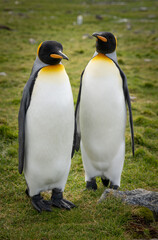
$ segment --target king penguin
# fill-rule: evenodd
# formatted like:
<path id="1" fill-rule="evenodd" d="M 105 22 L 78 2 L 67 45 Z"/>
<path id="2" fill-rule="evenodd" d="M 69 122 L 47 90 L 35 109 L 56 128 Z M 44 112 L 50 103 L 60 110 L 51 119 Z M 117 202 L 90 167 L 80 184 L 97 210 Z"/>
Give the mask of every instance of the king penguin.
<path id="1" fill-rule="evenodd" d="M 62 63 L 61 62 L 62 59 L 69 59 L 63 52 L 63 48 L 61 44 L 55 41 L 44 41 L 39 46 L 37 52 L 37 57 L 34 63 L 30 77 L 24 88 L 23 94 L 20 107 L 18 119 L 19 127 L 19 171 L 20 175 L 24 171 L 27 187 L 26 191 L 27 195 L 31 197 L 31 202 L 35 209 L 39 212 L 43 210 L 47 211 L 51 211 L 51 205 L 56 207 L 70 209 L 76 205 L 63 198 L 63 193 L 69 172 L 71 163 L 71 158 L 74 130 L 74 109 L 72 92 L 68 76 Z M 49 201 L 44 200 L 40 193 L 48 190 L 52 190 L 51 200 Z"/>
<path id="2" fill-rule="evenodd" d="M 83 162 L 85 173 L 86 188 L 95 190 L 97 189 L 96 178 L 97 176 L 101 177 L 104 186 L 116 189 L 120 186 L 121 175 L 123 167 L 125 155 L 125 138 L 126 116 L 126 103 L 128 105 L 132 144 L 132 151 L 134 156 L 134 136 L 132 114 L 131 105 L 126 76 L 118 65 L 116 53 L 116 47 L 117 41 L 115 36 L 109 32 L 96 32 L 92 36 L 96 37 L 96 51 L 93 57 L 90 61 L 81 75 L 80 87 L 76 106 L 75 115 L 76 123 L 74 138 L 74 150 L 79 150 L 80 144 L 81 146 L 82 160 Z"/>

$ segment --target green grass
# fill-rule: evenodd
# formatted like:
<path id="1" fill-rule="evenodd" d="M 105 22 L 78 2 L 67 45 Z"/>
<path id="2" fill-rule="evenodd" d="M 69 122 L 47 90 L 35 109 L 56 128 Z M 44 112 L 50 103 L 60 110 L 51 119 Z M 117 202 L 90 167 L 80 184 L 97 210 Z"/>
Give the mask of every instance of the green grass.
<path id="1" fill-rule="evenodd" d="M 0 76 L 0 171 L 1 179 L 0 204 L 1 228 L 0 239 L 31 239 L 35 240 L 62 239 L 107 239 L 111 240 L 118 239 L 148 239 L 158 237 L 157 226 L 150 211 L 146 209 L 124 205 L 120 200 L 110 197 L 104 202 L 98 205 L 97 202 L 105 189 L 98 178 L 98 188 L 96 192 L 85 191 L 84 172 L 80 151 L 74 155 L 68 180 L 65 189 L 64 196 L 79 207 L 70 211 L 54 209 L 52 213 L 44 212 L 40 215 L 32 208 L 30 201 L 24 193 L 26 186 L 24 176 L 18 174 L 18 147 L 17 136 L 18 132 L 17 117 L 23 88 L 29 77 L 36 54 L 38 44 L 45 40 L 57 40 L 63 44 L 65 54 L 69 57 L 69 61 L 63 61 L 71 82 L 74 99 L 74 103 L 76 103 L 81 73 L 92 56 L 95 49 L 95 39 L 82 39 L 83 34 L 91 34 L 96 31 L 111 31 L 118 37 L 117 51 L 119 64 L 127 76 L 130 94 L 136 98 L 132 104 L 134 123 L 136 150 L 135 157 L 132 157 L 131 149 L 129 124 L 127 122 L 126 135 L 126 153 L 121 182 L 121 190 L 142 188 L 158 191 L 158 137 L 158 84 L 157 77 L 158 63 L 157 59 L 158 51 L 157 45 L 158 41 L 158 33 L 157 29 L 158 19 L 157 10 L 158 4 L 157 0 L 123 1 L 124 5 L 120 5 L 120 1 L 114 1 L 112 5 L 110 1 L 86 0 L 30 1 L 31 0 L 8 1 L 0 0 L 0 24 L 10 27 L 12 31 L 0 29 L 0 72 L 5 72 L 8 76 Z M 81 26 L 76 25 L 76 17 L 82 13 L 84 22 Z M 37 42 L 33 44 L 28 43 L 30 38 L 34 38 Z M 104 19 L 98 20 L 95 15 L 101 15 Z M 120 22 L 121 19 L 128 19 L 128 22 Z M 49 193 L 43 194 L 47 198 Z M 146 7 L 143 11 L 142 7 Z"/>

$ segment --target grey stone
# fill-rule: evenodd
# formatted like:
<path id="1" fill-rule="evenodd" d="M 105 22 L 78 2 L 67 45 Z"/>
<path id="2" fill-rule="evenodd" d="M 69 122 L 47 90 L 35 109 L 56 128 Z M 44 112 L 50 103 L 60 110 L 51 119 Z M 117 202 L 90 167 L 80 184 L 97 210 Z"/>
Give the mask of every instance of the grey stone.
<path id="1" fill-rule="evenodd" d="M 92 36 L 88 34 L 84 34 L 82 37 L 82 39 L 89 39 L 87 38 L 91 39 L 94 38 Z"/>
<path id="2" fill-rule="evenodd" d="M 4 72 L 0 72 L 0 76 L 6 76 L 8 75 Z"/>
<path id="3" fill-rule="evenodd" d="M 35 44 L 36 42 L 36 40 L 32 38 L 30 38 L 29 41 L 30 44 Z"/>
<path id="4" fill-rule="evenodd" d="M 84 16 L 80 15 L 78 16 L 77 17 L 77 25 L 82 25 L 83 23 L 83 17 Z"/>
<path id="5" fill-rule="evenodd" d="M 145 60 L 144 58 L 144 62 L 151 62 L 153 60 L 151 59 L 146 58 Z"/>
<path id="6" fill-rule="evenodd" d="M 136 97 L 134 96 L 130 96 L 130 100 L 133 101 L 137 100 L 136 99 Z"/>
<path id="7" fill-rule="evenodd" d="M 138 9 L 141 11 L 147 11 L 148 9 L 149 8 L 143 6 Z"/>
<path id="8" fill-rule="evenodd" d="M 99 203 L 103 201 L 109 194 L 113 195 L 113 196 L 121 198 L 122 201 L 128 204 L 135 205 L 137 205 L 145 207 L 151 210 L 153 213 L 155 220 L 158 221 L 158 192 L 143 190 L 145 189 L 137 189 L 130 191 L 123 191 L 108 189 L 106 189 L 99 200 Z"/>

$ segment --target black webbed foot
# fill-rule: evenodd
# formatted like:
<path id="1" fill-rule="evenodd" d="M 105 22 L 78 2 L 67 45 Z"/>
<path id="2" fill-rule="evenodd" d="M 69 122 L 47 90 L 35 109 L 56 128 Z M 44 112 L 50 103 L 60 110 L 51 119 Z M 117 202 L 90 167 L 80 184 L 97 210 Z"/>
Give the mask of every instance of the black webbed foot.
<path id="1" fill-rule="evenodd" d="M 110 179 L 104 178 L 106 179 L 101 178 L 102 182 L 105 187 L 108 187 L 110 181 L 108 180 Z"/>
<path id="2" fill-rule="evenodd" d="M 111 181 L 110 186 L 110 188 L 116 190 L 120 189 L 119 188 L 119 186 L 118 185 L 114 185 Z"/>
<path id="3" fill-rule="evenodd" d="M 51 200 L 52 206 L 54 206 L 60 208 L 64 208 L 68 210 L 70 210 L 72 208 L 76 207 L 73 203 L 63 198 L 63 194 L 61 190 L 56 188 L 52 190 L 52 195 Z"/>
<path id="4" fill-rule="evenodd" d="M 97 189 L 96 179 L 95 178 L 91 178 L 91 180 L 86 182 L 86 189 L 92 190 L 96 191 L 94 190 L 98 190 Z"/>
<path id="5" fill-rule="evenodd" d="M 36 195 L 32 197 L 31 196 L 31 201 L 34 208 L 40 213 L 43 211 L 47 211 L 51 212 L 52 210 L 51 211 L 51 206 L 49 202 L 49 201 L 44 200 L 42 196 L 39 194 L 37 195 Z"/>
<path id="6" fill-rule="evenodd" d="M 29 190 L 28 187 L 25 191 L 26 195 L 29 197 L 30 197 L 29 194 Z"/>

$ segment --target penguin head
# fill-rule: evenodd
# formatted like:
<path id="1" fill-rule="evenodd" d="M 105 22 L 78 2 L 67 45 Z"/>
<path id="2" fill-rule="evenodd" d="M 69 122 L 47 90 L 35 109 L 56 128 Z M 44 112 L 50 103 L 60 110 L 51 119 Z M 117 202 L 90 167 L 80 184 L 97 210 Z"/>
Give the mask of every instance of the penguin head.
<path id="1" fill-rule="evenodd" d="M 54 65 L 59 64 L 62 59 L 64 59 L 68 60 L 68 58 L 63 52 L 62 54 L 63 49 L 62 45 L 58 42 L 54 41 L 43 41 L 38 47 L 37 54 L 41 61 L 45 63 L 50 65 Z"/>
<path id="2" fill-rule="evenodd" d="M 117 39 L 116 38 L 112 33 L 108 32 L 96 32 L 91 35 L 97 38 L 96 43 L 96 49 L 98 53 L 101 53 L 106 54 L 114 52 L 116 48 L 117 43 Z"/>

